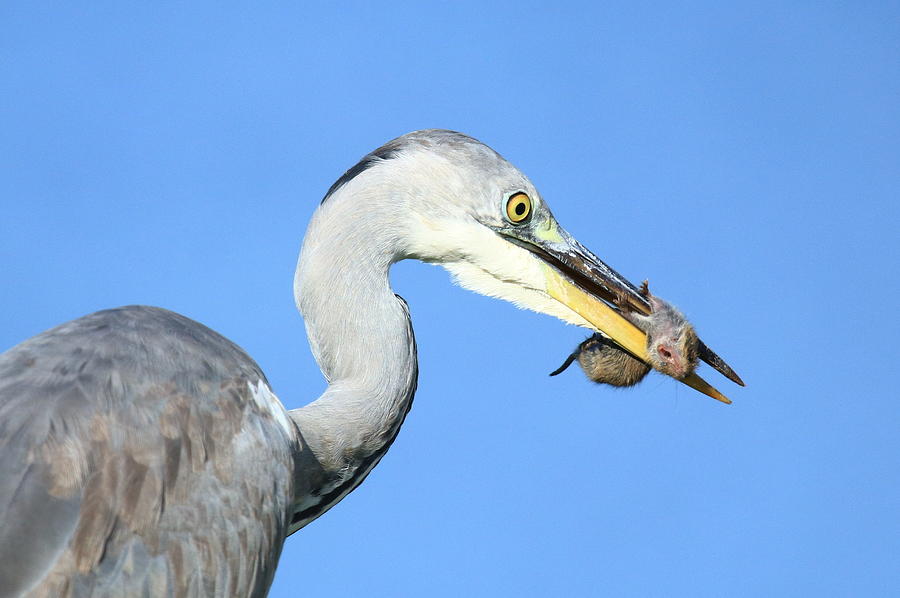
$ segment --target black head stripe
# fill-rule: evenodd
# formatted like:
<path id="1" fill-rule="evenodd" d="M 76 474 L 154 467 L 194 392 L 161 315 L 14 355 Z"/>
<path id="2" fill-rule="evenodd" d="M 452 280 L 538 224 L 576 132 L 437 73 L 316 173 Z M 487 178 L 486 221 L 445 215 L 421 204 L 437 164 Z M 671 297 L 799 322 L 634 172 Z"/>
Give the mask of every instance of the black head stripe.
<path id="1" fill-rule="evenodd" d="M 329 189 L 322 200 L 322 204 L 326 201 L 339 189 L 344 185 L 363 172 L 377 163 L 382 161 L 391 159 L 396 156 L 399 150 L 394 142 L 389 142 L 364 157 L 356 164 L 345 172 Z"/>

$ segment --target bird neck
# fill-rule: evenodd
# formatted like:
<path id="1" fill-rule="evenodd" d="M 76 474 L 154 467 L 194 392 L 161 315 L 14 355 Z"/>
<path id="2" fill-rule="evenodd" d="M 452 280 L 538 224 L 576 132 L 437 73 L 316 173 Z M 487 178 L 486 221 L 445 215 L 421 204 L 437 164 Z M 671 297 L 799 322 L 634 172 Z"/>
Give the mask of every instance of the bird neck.
<path id="1" fill-rule="evenodd" d="M 304 241 L 295 278 L 295 298 L 305 323 L 312 351 L 329 385 L 325 392 L 314 402 L 290 413 L 301 434 L 301 451 L 310 450 L 323 474 L 312 486 L 297 488 L 298 513 L 305 508 L 311 521 L 357 486 L 388 449 L 396 436 L 413 399 L 417 376 L 415 340 L 405 302 L 391 291 L 387 271 L 396 258 L 395 244 L 392 232 L 397 226 L 379 226 L 377 217 L 363 223 L 333 206 L 323 205 L 314 216 Z"/>

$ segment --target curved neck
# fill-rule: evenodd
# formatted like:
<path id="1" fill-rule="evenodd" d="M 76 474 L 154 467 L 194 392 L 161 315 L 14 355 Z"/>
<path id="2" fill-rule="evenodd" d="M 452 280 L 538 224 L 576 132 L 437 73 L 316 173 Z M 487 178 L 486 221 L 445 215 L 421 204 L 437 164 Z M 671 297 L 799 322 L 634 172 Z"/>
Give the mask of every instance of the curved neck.
<path id="1" fill-rule="evenodd" d="M 311 349 L 330 386 L 315 402 L 289 413 L 302 435 L 301 451 L 311 450 L 318 470 L 312 482 L 308 471 L 298 471 L 297 503 L 294 530 L 314 519 L 356 487 L 390 447 L 410 407 L 416 386 L 417 370 L 415 343 L 406 305 L 390 288 L 387 271 L 398 255 L 397 223 L 370 213 L 362 223 L 358 214 L 348 214 L 334 196 L 315 213 L 306 235 L 297 268 L 294 287 L 297 306 L 304 318 Z M 300 468 L 310 469 L 309 461 Z"/>

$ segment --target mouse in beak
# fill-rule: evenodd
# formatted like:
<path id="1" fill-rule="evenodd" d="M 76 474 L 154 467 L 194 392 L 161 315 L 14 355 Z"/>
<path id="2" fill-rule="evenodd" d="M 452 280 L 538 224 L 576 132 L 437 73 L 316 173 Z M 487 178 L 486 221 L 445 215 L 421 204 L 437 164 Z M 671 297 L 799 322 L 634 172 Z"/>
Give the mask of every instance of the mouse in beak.
<path id="1" fill-rule="evenodd" d="M 694 372 L 699 362 L 700 342 L 695 330 L 683 313 L 674 306 L 650 292 L 648 282 L 644 281 L 639 292 L 651 306 L 650 314 L 646 315 L 632 308 L 628 302 L 622 299 L 616 302 L 622 316 L 646 334 L 648 363 L 640 360 L 608 338 L 600 334 L 595 334 L 583 341 L 558 369 L 549 375 L 558 375 L 576 360 L 588 378 L 594 382 L 620 387 L 630 387 L 641 381 L 652 368 L 677 379 L 682 380 Z"/>

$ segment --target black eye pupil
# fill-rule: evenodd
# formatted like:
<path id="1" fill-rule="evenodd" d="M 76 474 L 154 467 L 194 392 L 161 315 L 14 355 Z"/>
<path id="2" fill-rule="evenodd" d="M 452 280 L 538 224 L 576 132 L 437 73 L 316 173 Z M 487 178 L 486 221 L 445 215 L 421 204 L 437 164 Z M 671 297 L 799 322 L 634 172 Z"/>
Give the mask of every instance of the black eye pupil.
<path id="1" fill-rule="evenodd" d="M 526 206 L 522 201 L 515 206 L 515 211 L 516 215 L 520 216 L 524 214 L 526 210 Z"/>

